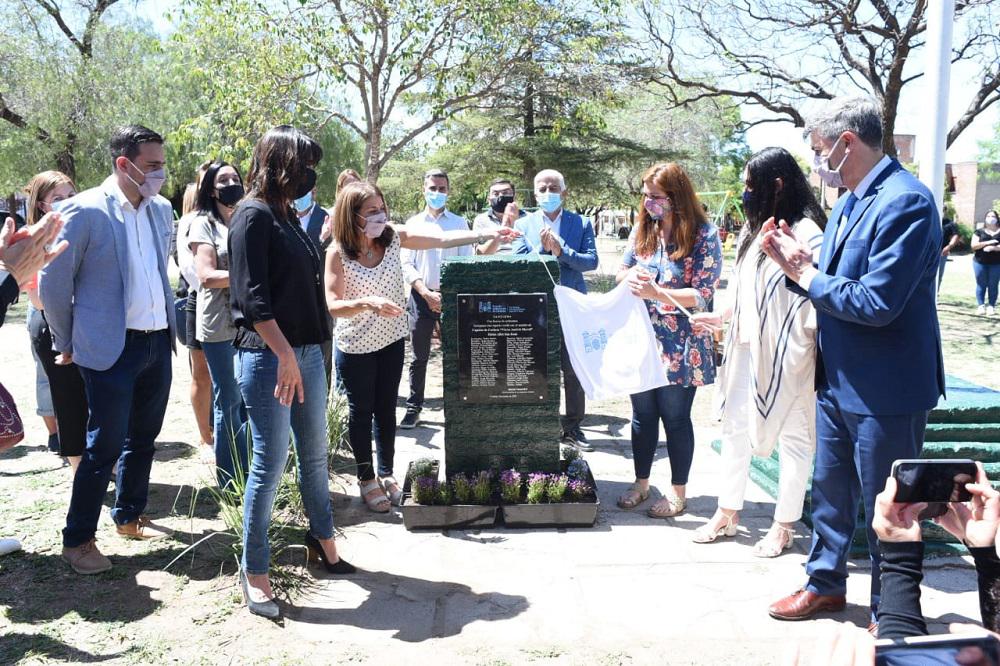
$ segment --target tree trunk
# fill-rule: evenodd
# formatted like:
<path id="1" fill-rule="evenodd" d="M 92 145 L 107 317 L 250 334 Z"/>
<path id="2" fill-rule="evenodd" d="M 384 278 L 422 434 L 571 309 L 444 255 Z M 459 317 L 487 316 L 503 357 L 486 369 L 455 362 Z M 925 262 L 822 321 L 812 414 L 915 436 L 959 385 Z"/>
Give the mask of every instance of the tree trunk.
<path id="1" fill-rule="evenodd" d="M 523 135 L 526 139 L 530 139 L 536 135 L 534 101 L 534 83 L 529 79 L 525 87 L 525 93 L 522 105 L 522 115 Z M 532 184 L 536 170 L 536 165 L 529 146 L 522 164 L 522 178 L 525 183 Z M 531 186 L 523 204 L 531 206 L 535 204 L 533 187 Z"/>

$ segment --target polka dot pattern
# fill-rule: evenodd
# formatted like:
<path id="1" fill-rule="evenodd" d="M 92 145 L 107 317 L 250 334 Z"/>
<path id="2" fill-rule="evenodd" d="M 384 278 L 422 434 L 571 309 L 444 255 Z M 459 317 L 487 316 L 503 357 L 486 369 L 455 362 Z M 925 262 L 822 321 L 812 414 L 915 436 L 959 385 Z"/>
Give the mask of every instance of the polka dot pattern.
<path id="1" fill-rule="evenodd" d="M 381 262 L 374 267 L 369 268 L 341 253 L 345 277 L 345 300 L 351 300 L 373 295 L 383 297 L 394 302 L 405 310 L 405 293 L 401 260 L 399 234 L 394 234 L 391 244 L 386 250 Z M 408 335 L 408 326 L 406 313 L 395 317 L 385 317 L 367 310 L 351 317 L 338 317 L 336 321 L 336 342 L 338 349 L 345 353 L 360 354 L 377 351 Z"/>

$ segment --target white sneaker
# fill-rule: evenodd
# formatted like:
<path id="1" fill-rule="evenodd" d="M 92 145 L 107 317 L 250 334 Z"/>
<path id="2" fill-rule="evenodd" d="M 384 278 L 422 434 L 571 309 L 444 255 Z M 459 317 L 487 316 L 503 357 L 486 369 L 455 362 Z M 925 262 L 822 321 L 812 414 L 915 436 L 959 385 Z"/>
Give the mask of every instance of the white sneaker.
<path id="1" fill-rule="evenodd" d="M 977 314 L 982 315 L 986 314 L 986 306 L 984 305 L 979 305 L 977 309 Z"/>
<path id="2" fill-rule="evenodd" d="M 986 315 L 991 316 L 995 315 L 995 310 L 994 306 L 987 306 L 986 311 Z"/>

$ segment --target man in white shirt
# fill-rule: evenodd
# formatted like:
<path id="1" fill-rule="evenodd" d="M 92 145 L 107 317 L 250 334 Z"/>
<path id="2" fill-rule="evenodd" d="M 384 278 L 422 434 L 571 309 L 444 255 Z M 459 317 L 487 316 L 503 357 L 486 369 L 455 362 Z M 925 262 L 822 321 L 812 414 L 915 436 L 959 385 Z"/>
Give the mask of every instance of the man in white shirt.
<path id="1" fill-rule="evenodd" d="M 453 248 L 420 250 L 402 250 L 401 257 L 405 279 L 411 287 L 408 309 L 412 355 L 409 370 L 410 393 L 407 403 L 407 410 L 399 428 L 409 429 L 417 426 L 423 405 L 427 363 L 429 357 L 432 334 L 440 319 L 441 307 L 440 280 L 440 269 L 443 259 L 452 256 L 472 255 L 472 246 L 461 246 Z M 423 182 L 423 192 L 426 204 L 424 211 L 408 219 L 406 223 L 408 228 L 421 225 L 430 225 L 444 231 L 462 230 L 466 231 L 470 228 L 464 218 L 448 211 L 446 206 L 450 183 L 447 173 L 439 169 L 432 169 L 425 174 Z"/>
<path id="2" fill-rule="evenodd" d="M 74 196 L 59 207 L 66 224 L 61 237 L 69 242 L 69 249 L 41 273 L 39 287 L 59 364 L 76 364 L 84 381 L 89 411 L 87 445 L 75 477 L 63 538 L 62 556 L 78 574 L 94 574 L 111 569 L 111 562 L 96 548 L 94 537 L 113 466 L 118 463 L 115 501 L 111 513 L 119 535 L 136 539 L 156 538 L 164 534 L 144 516 L 155 440 L 160 432 L 169 395 L 174 318 L 166 261 L 172 227 L 172 206 L 157 193 L 165 180 L 163 139 L 156 133 L 142 126 L 128 126 L 117 129 L 109 142 L 115 172 L 100 185 Z"/>

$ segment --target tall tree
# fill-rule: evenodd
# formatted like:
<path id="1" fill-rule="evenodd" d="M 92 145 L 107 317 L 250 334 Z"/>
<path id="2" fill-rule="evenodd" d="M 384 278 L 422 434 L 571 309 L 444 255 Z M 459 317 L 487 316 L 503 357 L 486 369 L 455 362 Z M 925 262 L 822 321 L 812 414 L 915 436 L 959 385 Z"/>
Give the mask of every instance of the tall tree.
<path id="1" fill-rule="evenodd" d="M 77 177 L 77 153 L 90 116 L 97 101 L 91 78 L 102 76 L 100 54 L 95 59 L 95 51 L 99 46 L 105 12 L 120 0 L 85 0 L 75 3 L 79 8 L 69 8 L 56 0 L 19 0 L 9 5 L 3 15 L 5 25 L 28 25 L 31 40 L 8 40 L 0 53 L 0 82 L 0 106 L 0 119 L 19 130 L 30 134 L 51 156 L 57 168 L 73 178 Z M 47 97 L 32 99 L 37 90 L 24 89 L 23 81 L 35 81 L 52 76 L 71 93 L 60 98 Z"/>
<path id="2" fill-rule="evenodd" d="M 770 114 L 747 125 L 784 119 L 803 127 L 802 105 L 809 100 L 829 99 L 853 89 L 875 96 L 883 105 L 884 151 L 896 155 L 893 136 L 901 93 L 906 86 L 923 76 L 923 62 L 918 56 L 926 36 L 926 0 L 774 0 L 764 3 L 747 0 L 705 0 L 696 4 L 677 0 L 640 0 L 637 10 L 645 31 L 659 51 L 650 63 L 651 79 L 668 83 L 676 107 L 707 98 L 724 98 L 761 107 Z M 981 65 L 981 74 L 969 88 L 972 92 L 964 113 L 948 131 L 948 146 L 981 113 L 1000 99 L 1000 37 L 996 35 L 997 10 L 990 0 L 957 0 L 953 62 L 970 60 Z"/>

